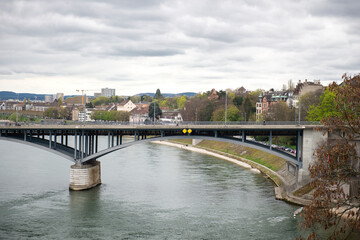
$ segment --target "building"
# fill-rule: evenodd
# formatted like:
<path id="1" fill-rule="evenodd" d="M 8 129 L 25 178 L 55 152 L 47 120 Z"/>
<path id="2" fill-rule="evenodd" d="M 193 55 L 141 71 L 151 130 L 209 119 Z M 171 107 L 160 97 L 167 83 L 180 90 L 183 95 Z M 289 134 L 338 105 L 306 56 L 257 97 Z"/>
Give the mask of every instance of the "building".
<path id="1" fill-rule="evenodd" d="M 292 101 L 291 105 L 295 107 L 296 108 L 298 108 L 299 104 L 300 97 L 308 93 L 314 92 L 318 90 L 323 90 L 324 88 L 320 82 L 320 80 L 315 80 L 312 82 L 305 79 L 304 83 L 303 81 L 302 83 L 300 79 L 299 82 L 296 86 L 294 90 Z"/>
<path id="2" fill-rule="evenodd" d="M 117 105 L 117 111 L 124 111 L 129 112 L 136 108 L 136 106 L 131 100 L 128 100 L 124 101 L 121 103 Z"/>
<path id="3" fill-rule="evenodd" d="M 115 96 L 115 89 L 103 88 L 101 90 L 101 94 L 102 96 L 110 98 L 110 97 Z"/>
<path id="4" fill-rule="evenodd" d="M 130 116 L 129 119 L 130 123 L 143 123 L 147 120 L 149 119 L 148 113 L 148 109 L 146 108 L 135 108 L 130 112 Z"/>
<path id="5" fill-rule="evenodd" d="M 293 95 L 293 91 L 271 91 L 267 92 L 260 92 L 258 100 L 256 104 L 256 120 L 260 120 L 262 114 L 267 113 L 271 105 L 272 104 L 280 101 L 285 102 L 289 105 L 289 99 L 291 99 Z"/>
<path id="6" fill-rule="evenodd" d="M 183 119 L 181 114 L 180 111 L 176 110 L 174 111 L 169 111 L 163 112 L 160 118 L 160 122 L 169 123 L 176 123 L 183 122 Z"/>
<path id="7" fill-rule="evenodd" d="M 82 110 L 80 111 L 79 109 L 76 109 L 72 110 L 72 121 L 80 121 L 84 122 L 85 121 L 95 121 L 91 119 L 91 117 L 92 111 L 88 110 L 89 109 Z"/>
<path id="8" fill-rule="evenodd" d="M 56 98 L 57 100 L 61 99 L 62 102 L 64 99 L 64 93 L 58 93 L 56 94 Z"/>
<path id="9" fill-rule="evenodd" d="M 50 103 L 54 101 L 53 96 L 51 95 L 45 95 L 44 99 L 46 103 Z"/>
<path id="10" fill-rule="evenodd" d="M 102 96 L 102 93 L 94 93 L 94 98 L 98 98 Z"/>

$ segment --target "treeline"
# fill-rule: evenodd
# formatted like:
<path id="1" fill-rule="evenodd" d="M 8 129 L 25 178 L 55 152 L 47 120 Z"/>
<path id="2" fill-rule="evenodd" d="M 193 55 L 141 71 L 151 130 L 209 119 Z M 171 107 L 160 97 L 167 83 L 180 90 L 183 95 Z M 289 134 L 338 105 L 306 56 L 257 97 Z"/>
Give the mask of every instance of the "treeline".
<path id="1" fill-rule="evenodd" d="M 129 121 L 130 114 L 128 112 L 122 111 L 94 111 L 91 116 L 91 118 L 95 120 L 114 121 Z"/>

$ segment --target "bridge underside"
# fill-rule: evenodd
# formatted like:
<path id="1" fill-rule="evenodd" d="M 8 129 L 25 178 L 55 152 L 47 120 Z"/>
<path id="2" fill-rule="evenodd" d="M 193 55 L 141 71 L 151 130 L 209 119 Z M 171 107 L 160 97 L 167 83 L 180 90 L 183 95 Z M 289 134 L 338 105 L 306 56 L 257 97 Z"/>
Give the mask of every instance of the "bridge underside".
<path id="1" fill-rule="evenodd" d="M 169 129 L 156 128 L 148 129 L 139 129 L 135 128 L 123 129 L 88 129 L 84 128 L 80 129 L 74 127 L 71 129 L 46 129 L 22 128 L 0 129 L 0 139 L 14 141 L 41 148 L 57 154 L 79 164 L 83 164 L 87 162 L 101 157 L 110 153 L 139 143 L 158 140 L 181 139 L 199 139 L 219 141 L 238 144 L 249 147 L 261 150 L 285 159 L 289 163 L 301 169 L 302 165 L 299 152 L 300 148 L 300 138 L 302 135 L 302 129 L 237 129 L 228 127 L 223 129 L 209 128 L 192 128 L 189 134 L 189 128 L 185 128 L 186 134 L 183 128 Z M 275 136 L 292 136 L 296 137 L 297 147 L 295 155 L 276 149 L 272 147 L 272 138 Z M 107 149 L 100 151 L 98 150 L 99 142 L 99 136 L 107 136 Z M 258 142 L 248 136 L 269 136 L 269 144 L 265 145 Z M 135 141 L 123 143 L 123 136 L 133 136 Z M 72 137 L 71 146 L 68 138 Z"/>

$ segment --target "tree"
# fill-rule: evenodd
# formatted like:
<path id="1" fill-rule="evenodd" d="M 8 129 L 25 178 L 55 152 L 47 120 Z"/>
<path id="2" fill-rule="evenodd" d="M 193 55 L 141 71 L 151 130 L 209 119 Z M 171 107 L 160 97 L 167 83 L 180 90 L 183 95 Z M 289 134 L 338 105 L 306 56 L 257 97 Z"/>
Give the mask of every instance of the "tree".
<path id="1" fill-rule="evenodd" d="M 155 94 L 154 98 L 158 100 L 161 99 L 163 99 L 164 98 L 162 94 L 161 93 L 160 89 L 157 89 Z"/>
<path id="2" fill-rule="evenodd" d="M 241 106 L 243 101 L 243 97 L 241 96 L 236 96 L 233 100 L 234 105 L 240 109 Z"/>
<path id="3" fill-rule="evenodd" d="M 187 97 L 184 95 L 178 98 L 177 99 L 177 105 L 179 109 L 183 109 L 185 104 L 187 100 Z"/>
<path id="4" fill-rule="evenodd" d="M 236 106 L 232 105 L 227 108 L 227 121 L 239 121 L 240 119 L 240 112 L 238 108 Z M 222 107 L 214 111 L 211 120 L 214 121 L 225 121 L 225 109 L 226 108 Z"/>
<path id="5" fill-rule="evenodd" d="M 150 119 L 154 119 L 154 106 L 155 108 L 155 118 L 158 119 L 159 119 L 162 114 L 162 112 L 160 108 L 158 103 L 154 102 L 156 103 L 151 103 L 149 106 L 149 117 Z"/>
<path id="6" fill-rule="evenodd" d="M 320 89 L 314 92 L 310 92 L 303 95 L 300 99 L 301 105 L 300 103 L 301 109 L 301 119 L 302 121 L 306 119 L 311 108 L 313 108 L 319 105 L 321 97 L 324 92 L 323 89 Z"/>
<path id="7" fill-rule="evenodd" d="M 359 171 L 360 151 L 359 143 L 360 133 L 360 74 L 351 78 L 345 74 L 343 77 L 343 83 L 339 85 L 332 83 L 329 87 L 327 93 L 322 100 L 322 105 L 326 96 L 333 98 L 332 105 L 333 109 L 332 114 L 324 114 L 321 121 L 324 126 L 323 131 L 331 136 L 329 140 L 320 145 L 315 152 L 316 162 L 309 167 L 312 180 L 312 185 L 315 189 L 312 203 L 308 206 L 304 208 L 304 221 L 301 226 L 306 229 L 318 224 L 326 229 L 332 227 L 332 233 L 329 239 L 335 239 L 347 230 L 360 230 L 360 196 L 358 191 L 359 187 L 360 169 Z M 312 239 L 318 238 L 316 233 L 312 232 L 307 238 Z"/>
<path id="8" fill-rule="evenodd" d="M 321 120 L 329 117 L 338 115 L 338 113 L 335 109 L 335 105 L 336 105 L 335 101 L 336 97 L 335 93 L 333 92 L 328 88 L 323 94 L 320 98 L 320 102 L 318 106 L 310 106 L 308 113 L 307 120 L 312 121 L 321 121 Z"/>
<path id="9" fill-rule="evenodd" d="M 249 97 L 246 97 L 244 103 L 244 109 L 246 113 L 247 118 L 249 118 L 251 114 L 254 114 L 256 110 L 255 103 L 252 103 Z M 246 119 L 245 120 L 246 122 Z"/>
<path id="10" fill-rule="evenodd" d="M 268 112 L 267 111 L 264 115 L 264 120 L 269 121 L 294 121 L 295 115 L 295 109 L 293 108 L 289 108 L 285 102 L 280 101 L 270 105 Z"/>

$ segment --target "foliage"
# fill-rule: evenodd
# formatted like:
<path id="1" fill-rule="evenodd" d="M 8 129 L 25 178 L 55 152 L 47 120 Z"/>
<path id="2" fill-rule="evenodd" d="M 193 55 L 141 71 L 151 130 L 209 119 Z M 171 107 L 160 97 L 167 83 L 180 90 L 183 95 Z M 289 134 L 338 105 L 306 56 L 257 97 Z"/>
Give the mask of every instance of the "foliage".
<path id="1" fill-rule="evenodd" d="M 177 103 L 178 109 L 183 109 L 187 100 L 187 97 L 184 95 L 176 99 Z"/>
<path id="2" fill-rule="evenodd" d="M 294 121 L 295 115 L 295 109 L 293 108 L 289 108 L 287 104 L 285 102 L 281 101 L 280 101 L 270 105 L 268 112 L 265 113 L 263 118 L 264 118 L 265 121 Z"/>
<path id="3" fill-rule="evenodd" d="M 151 103 L 149 106 L 149 117 L 150 119 L 154 119 L 154 106 L 155 108 L 155 118 L 158 119 L 159 119 L 162 114 L 162 112 L 160 108 L 158 103 L 154 102 L 156 103 Z"/>
<path id="4" fill-rule="evenodd" d="M 256 111 L 255 103 L 251 101 L 250 97 L 246 97 L 244 103 L 244 110 L 246 113 L 247 119 L 244 120 L 247 121 L 247 120 L 250 116 L 250 115 L 255 113 Z"/>
<path id="5" fill-rule="evenodd" d="M 114 121 L 119 121 L 128 122 L 130 114 L 128 112 L 122 111 L 94 111 L 91 116 L 91 118 L 95 120 Z"/>
<path id="6" fill-rule="evenodd" d="M 233 100 L 234 105 L 240 109 L 241 106 L 243 102 L 243 97 L 241 96 L 236 96 Z"/>
<path id="7" fill-rule="evenodd" d="M 154 99 L 150 96 L 146 95 L 142 95 L 141 98 L 141 102 L 152 102 L 153 100 Z"/>
<path id="8" fill-rule="evenodd" d="M 360 74 L 350 78 L 345 74 L 343 77 L 344 82 L 340 85 L 333 83 L 329 86 L 327 93 L 323 98 L 321 104 L 322 110 L 326 109 L 325 106 L 332 106 L 331 112 L 317 115 L 323 117 L 321 121 L 324 125 L 324 133 L 328 133 L 331 138 L 319 146 L 315 152 L 316 162 L 309 167 L 312 180 L 312 186 L 315 188 L 313 201 L 309 206 L 305 207 L 304 216 L 303 228 L 310 228 L 317 224 L 326 228 L 332 228 L 332 234 L 328 239 L 335 239 L 339 237 L 341 233 L 344 233 L 346 228 L 352 230 L 356 229 L 360 231 L 360 223 L 359 180 L 360 172 L 359 168 L 360 154 L 360 149 L 357 145 L 360 137 Z M 319 237 L 313 231 L 308 237 L 308 239 L 315 239 Z M 327 99 L 332 98 L 331 104 Z M 349 192 L 345 191 L 349 188 Z"/>
<path id="9" fill-rule="evenodd" d="M 107 105 L 111 103 L 121 103 L 124 99 L 121 97 L 117 96 L 113 96 L 109 98 L 107 97 L 106 97 L 103 96 L 99 97 L 91 101 L 91 104 L 94 106 Z"/>
<path id="10" fill-rule="evenodd" d="M 311 109 L 317 107 L 320 103 L 321 97 L 324 92 L 323 89 L 320 89 L 314 92 L 310 92 L 301 96 L 300 101 L 301 116 L 301 121 L 305 120 L 307 117 L 310 110 Z"/>
<path id="11" fill-rule="evenodd" d="M 47 108 L 44 113 L 44 117 L 54 119 L 69 119 L 70 117 L 70 112 L 67 108 L 57 107 L 49 107 L 51 108 Z"/>
<path id="12" fill-rule="evenodd" d="M 164 98 L 162 94 L 161 93 L 160 89 L 157 89 L 154 97 L 156 100 L 163 99 Z"/>
<path id="13" fill-rule="evenodd" d="M 333 92 L 329 89 L 327 89 L 320 98 L 320 102 L 318 106 L 310 106 L 310 108 L 308 112 L 307 120 L 312 121 L 320 121 L 323 119 L 338 115 L 338 113 L 335 109 L 336 105 L 335 101 L 336 97 L 335 92 Z"/>
<path id="14" fill-rule="evenodd" d="M 236 106 L 232 105 L 227 108 L 227 121 L 239 121 L 240 119 L 240 112 L 238 108 Z M 214 121 L 225 121 L 225 109 L 223 106 L 222 108 L 218 108 L 218 109 L 214 111 L 211 120 Z"/>

